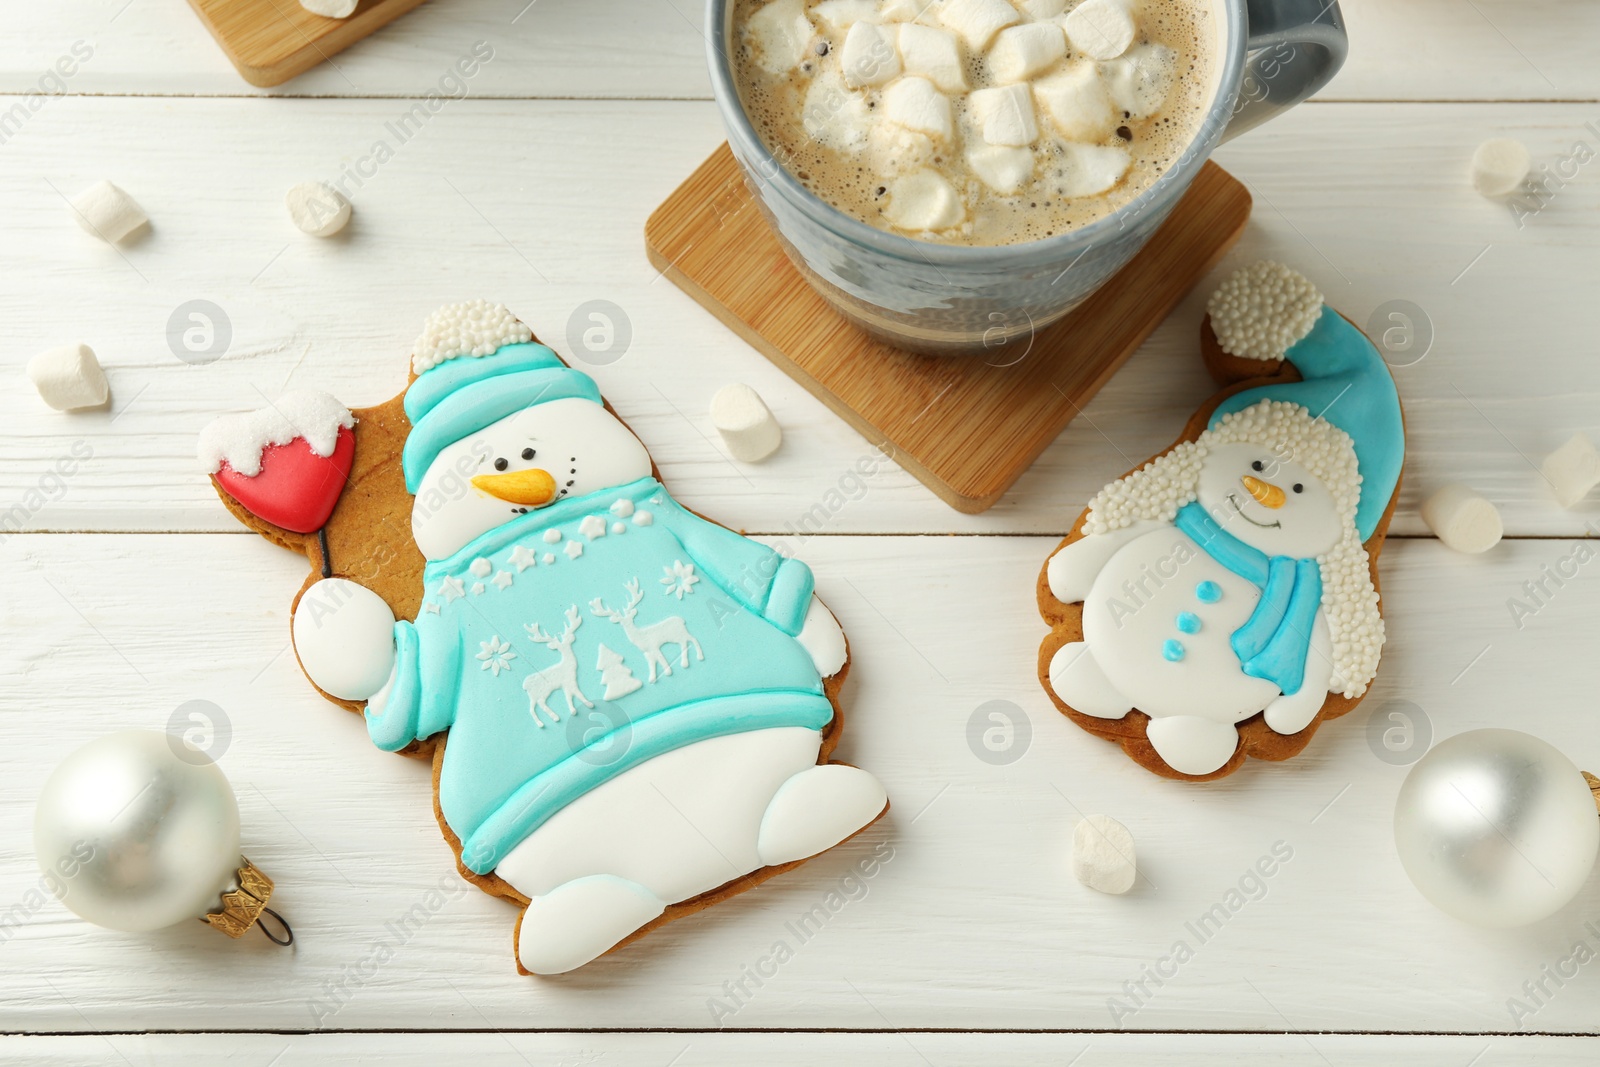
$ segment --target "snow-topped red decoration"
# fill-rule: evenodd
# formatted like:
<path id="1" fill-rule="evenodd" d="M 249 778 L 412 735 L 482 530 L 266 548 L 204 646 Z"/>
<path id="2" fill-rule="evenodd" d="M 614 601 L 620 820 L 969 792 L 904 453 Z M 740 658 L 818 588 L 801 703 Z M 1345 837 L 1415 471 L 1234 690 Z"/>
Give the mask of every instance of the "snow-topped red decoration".
<path id="1" fill-rule="evenodd" d="M 462 356 L 479 357 L 490 355 L 505 345 L 525 343 L 532 339 L 531 329 L 517 319 L 504 305 L 477 299 L 471 301 L 443 306 L 430 315 L 414 345 L 412 363 L 414 372 L 419 374 L 448 360 Z"/>
<path id="2" fill-rule="evenodd" d="M 309 533 L 320 530 L 332 513 L 350 471 L 354 454 L 354 417 L 350 411 L 329 394 L 308 390 L 285 393 L 269 406 L 256 411 L 219 417 L 201 431 L 198 452 L 201 464 L 240 505 L 256 516 L 292 532 Z"/>
<path id="3" fill-rule="evenodd" d="M 1354 523 L 1362 481 L 1352 440 L 1347 433 L 1290 402 L 1266 400 L 1223 417 L 1216 426 L 1102 489 L 1090 502 L 1084 529 L 1086 534 L 1104 534 L 1143 521 L 1173 522 L 1180 507 L 1198 499 L 1201 467 L 1213 447 L 1233 443 L 1254 444 L 1304 467 L 1329 489 L 1344 527 L 1336 547 L 1317 557 L 1322 580 L 1322 600 L 1334 647 L 1334 672 L 1344 683 L 1344 696 L 1361 696 L 1375 675 L 1386 635 L 1366 553 Z"/>
<path id="4" fill-rule="evenodd" d="M 1264 260 L 1232 273 L 1214 292 L 1206 305 L 1212 329 L 1224 353 L 1244 358 L 1268 361 L 1283 360 L 1288 349 L 1308 334 L 1322 312 L 1323 296 L 1307 278 L 1283 264 Z"/>

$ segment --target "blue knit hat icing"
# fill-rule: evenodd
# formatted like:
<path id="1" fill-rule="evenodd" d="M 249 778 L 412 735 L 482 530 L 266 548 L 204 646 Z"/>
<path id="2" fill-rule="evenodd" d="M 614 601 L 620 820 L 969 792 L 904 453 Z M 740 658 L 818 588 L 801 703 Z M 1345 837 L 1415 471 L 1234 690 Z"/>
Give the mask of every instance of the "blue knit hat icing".
<path id="1" fill-rule="evenodd" d="M 1354 442 L 1362 484 L 1355 525 L 1363 542 L 1372 536 L 1399 481 L 1405 447 L 1403 418 L 1394 380 L 1379 352 L 1363 333 L 1326 305 L 1310 332 L 1287 350 L 1286 357 L 1305 379 L 1295 383 L 1277 383 L 1246 390 L 1222 402 L 1209 421 L 1213 428 L 1223 416 L 1252 406 L 1264 400 L 1283 400 L 1302 405 L 1313 415 L 1347 432 Z"/>
<path id="2" fill-rule="evenodd" d="M 589 376 L 566 366 L 547 346 L 526 343 L 505 346 L 485 357 L 460 356 L 441 363 L 420 374 L 406 391 L 403 403 L 412 428 L 403 448 L 402 464 L 408 491 L 415 494 L 429 465 L 444 448 L 522 409 L 553 400 L 578 397 L 602 404 L 599 388 Z"/>

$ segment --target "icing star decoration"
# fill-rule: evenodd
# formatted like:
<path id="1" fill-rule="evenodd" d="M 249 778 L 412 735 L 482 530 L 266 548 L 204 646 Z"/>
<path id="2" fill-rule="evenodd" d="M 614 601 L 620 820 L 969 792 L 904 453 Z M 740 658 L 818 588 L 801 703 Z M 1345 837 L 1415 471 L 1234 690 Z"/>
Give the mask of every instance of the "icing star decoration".
<path id="1" fill-rule="evenodd" d="M 494 634 L 489 640 L 480 643 L 480 651 L 477 655 L 482 670 L 490 670 L 495 678 L 503 670 L 510 670 L 510 660 L 517 658 L 509 643 L 503 642 Z"/>
<path id="2" fill-rule="evenodd" d="M 693 586 L 701 579 L 695 572 L 694 565 L 676 559 L 672 565 L 666 566 L 664 575 L 659 582 L 666 587 L 666 592 L 681 601 L 685 595 L 693 592 Z"/>

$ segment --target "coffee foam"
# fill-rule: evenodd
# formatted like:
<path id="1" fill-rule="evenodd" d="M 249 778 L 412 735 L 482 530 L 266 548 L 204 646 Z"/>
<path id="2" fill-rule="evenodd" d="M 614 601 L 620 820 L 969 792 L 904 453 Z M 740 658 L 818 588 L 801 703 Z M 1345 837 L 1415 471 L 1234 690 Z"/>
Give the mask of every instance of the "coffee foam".
<path id="1" fill-rule="evenodd" d="M 1023 164 L 1015 150 L 1003 155 L 990 152 L 970 93 L 950 96 L 955 130 L 949 139 L 886 122 L 884 94 L 896 81 L 852 90 L 839 74 L 839 54 L 849 30 L 816 15 L 817 3 L 806 5 L 814 31 L 798 68 L 777 76 L 762 69 L 740 29 L 764 0 L 738 0 L 734 10 L 733 67 L 746 114 L 775 159 L 823 201 L 871 225 L 896 232 L 889 207 L 896 181 L 926 168 L 934 170 L 954 188 L 964 204 L 963 222 L 944 231 L 915 233 L 916 238 L 945 244 L 1010 245 L 1052 237 L 1104 218 L 1152 187 L 1195 138 L 1205 115 L 1214 78 L 1216 29 L 1206 0 L 1144 0 L 1137 7 L 1138 35 L 1131 49 L 1116 59 L 1097 63 L 1068 47 L 1065 59 L 1041 77 L 1054 77 L 1073 62 L 1094 64 L 1113 106 L 1109 129 L 1093 140 L 1066 139 L 1034 93 L 1038 138 L 1024 150 L 1033 156 L 1033 173 L 1009 196 L 996 191 L 991 184 L 1013 185 Z M 1131 159 L 1125 174 L 1108 190 L 1094 195 L 1072 195 L 1105 183 L 1085 179 L 1086 160 L 1095 160 L 1094 176 L 1102 176 L 1108 154 L 1080 151 L 1086 145 L 1125 150 Z M 999 86 L 984 56 L 960 46 L 965 84 L 972 91 Z M 941 27 L 936 11 L 921 0 L 916 25 Z M 1030 4 L 1019 0 L 1020 25 L 1028 25 Z"/>

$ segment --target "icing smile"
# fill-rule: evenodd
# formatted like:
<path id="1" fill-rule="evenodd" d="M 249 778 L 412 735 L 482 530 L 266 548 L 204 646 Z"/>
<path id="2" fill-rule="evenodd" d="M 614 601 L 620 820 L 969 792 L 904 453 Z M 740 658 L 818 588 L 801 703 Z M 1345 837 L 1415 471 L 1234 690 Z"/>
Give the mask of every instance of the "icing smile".
<path id="1" fill-rule="evenodd" d="M 1234 494 L 1230 492 L 1226 498 L 1233 506 L 1237 513 L 1248 522 L 1258 527 L 1268 529 L 1281 528 L 1281 521 L 1266 523 L 1256 521 L 1243 511 L 1242 506 Z"/>

